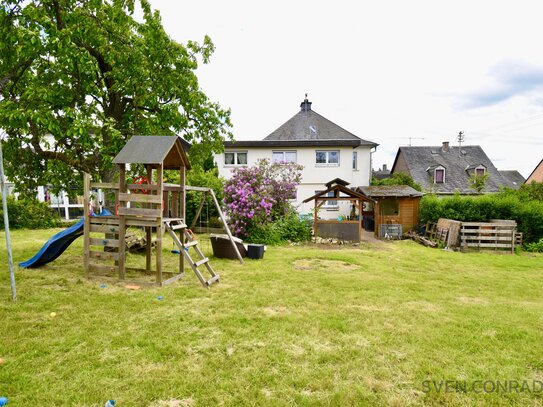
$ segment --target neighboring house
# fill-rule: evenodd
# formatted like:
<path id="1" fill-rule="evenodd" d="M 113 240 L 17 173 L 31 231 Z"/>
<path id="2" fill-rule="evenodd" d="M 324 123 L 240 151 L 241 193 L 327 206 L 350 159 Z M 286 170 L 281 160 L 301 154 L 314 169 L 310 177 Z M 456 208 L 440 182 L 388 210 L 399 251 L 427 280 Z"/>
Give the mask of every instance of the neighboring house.
<path id="1" fill-rule="evenodd" d="M 541 161 L 526 180 L 525 182 L 528 184 L 532 182 L 532 181 L 539 182 L 543 182 L 543 160 L 541 160 Z"/>
<path id="2" fill-rule="evenodd" d="M 378 180 L 386 179 L 391 177 L 391 171 L 387 168 L 387 164 L 383 164 L 382 168 L 379 168 L 379 170 L 373 170 L 372 177 Z"/>
<path id="3" fill-rule="evenodd" d="M 501 187 L 515 188 L 515 185 L 498 171 L 480 146 L 450 147 L 448 142 L 443 142 L 443 146 L 431 147 L 399 147 L 391 172 L 393 175 L 400 172 L 409 174 L 424 190 L 441 195 L 453 194 L 457 192 L 461 194 L 474 194 L 478 193 L 471 187 L 469 180 L 474 174 L 479 176 L 488 175 L 482 193 L 489 193 L 498 192 Z"/>
<path id="4" fill-rule="evenodd" d="M 311 109 L 311 103 L 306 99 L 301 103 L 299 112 L 262 140 L 224 142 L 225 152 L 215 156 L 220 175 L 226 178 L 230 178 L 232 169 L 254 164 L 261 159 L 268 159 L 273 162 L 293 162 L 303 166 L 302 180 L 297 190 L 296 197 L 292 201 L 300 213 L 312 213 L 314 202 L 303 203 L 304 199 L 310 197 L 323 190 L 323 185 L 330 179 L 339 178 L 353 185 L 369 185 L 371 173 L 371 155 L 379 144 L 359 138 Z M 335 218 L 342 213 L 336 200 L 329 200 L 321 212 L 324 218 Z"/>
<path id="5" fill-rule="evenodd" d="M 508 180 L 511 184 L 511 188 L 515 189 L 519 189 L 522 184 L 524 184 L 525 180 L 525 179 L 518 171 L 514 170 L 499 170 L 500 174 Z"/>

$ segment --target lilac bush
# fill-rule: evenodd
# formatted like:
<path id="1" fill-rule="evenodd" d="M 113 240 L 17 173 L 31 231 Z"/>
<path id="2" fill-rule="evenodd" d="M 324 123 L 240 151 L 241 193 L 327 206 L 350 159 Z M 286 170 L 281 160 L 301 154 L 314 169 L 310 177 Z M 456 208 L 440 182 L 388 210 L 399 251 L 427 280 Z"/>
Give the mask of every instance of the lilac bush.
<path id="1" fill-rule="evenodd" d="M 259 160 L 255 166 L 237 168 L 233 170 L 233 176 L 225 182 L 224 191 L 224 199 L 226 206 L 226 213 L 229 219 L 229 226 L 235 236 L 246 238 L 252 229 L 272 221 L 286 214 L 291 207 L 289 199 L 295 196 L 296 187 L 301 180 L 301 174 L 302 166 L 292 163 L 272 163 L 268 160 Z"/>

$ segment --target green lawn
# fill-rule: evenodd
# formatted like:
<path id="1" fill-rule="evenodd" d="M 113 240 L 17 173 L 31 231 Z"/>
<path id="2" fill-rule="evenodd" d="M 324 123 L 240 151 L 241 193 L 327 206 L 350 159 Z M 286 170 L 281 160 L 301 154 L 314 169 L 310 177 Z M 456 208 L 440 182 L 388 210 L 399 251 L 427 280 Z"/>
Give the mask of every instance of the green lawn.
<path id="1" fill-rule="evenodd" d="M 183 280 L 163 288 L 143 288 L 137 292 L 111 283 L 101 289 L 101 282 L 84 278 L 81 239 L 77 240 L 58 260 L 40 269 L 16 270 L 18 303 L 11 303 L 4 234 L 0 234 L 0 254 L 0 355 L 5 361 L 0 367 L 0 396 L 8 396 L 12 406 L 101 406 L 111 397 L 121 406 L 242 406 L 321 405 L 338 406 L 361 405 L 542 405 L 543 397 L 543 357 L 543 256 L 535 255 L 461 254 L 426 248 L 409 241 L 329 248 L 310 246 L 268 247 L 263 260 L 247 260 L 243 266 L 236 261 L 211 258 L 213 267 L 221 274 L 221 282 L 206 291 L 190 271 Z M 56 230 L 40 231 L 12 231 L 15 263 L 32 256 Z M 491 391 L 497 381 L 511 383 L 515 381 L 530 383 L 532 391 Z M 166 264 L 173 265 L 178 261 L 167 246 L 164 255 Z M 476 386 L 466 392 L 453 390 L 453 383 Z M 436 390 L 447 379 L 449 388 Z M 489 393 L 476 384 L 484 383 Z"/>

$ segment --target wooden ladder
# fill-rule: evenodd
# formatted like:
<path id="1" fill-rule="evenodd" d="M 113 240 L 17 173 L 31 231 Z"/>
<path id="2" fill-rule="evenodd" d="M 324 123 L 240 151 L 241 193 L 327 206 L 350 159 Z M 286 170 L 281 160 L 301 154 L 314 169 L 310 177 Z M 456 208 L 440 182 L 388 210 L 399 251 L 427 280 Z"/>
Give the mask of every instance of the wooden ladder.
<path id="1" fill-rule="evenodd" d="M 191 267 L 203 286 L 207 288 L 213 283 L 218 281 L 220 277 L 213 269 L 209 263 L 209 259 L 202 252 L 198 246 L 198 242 L 189 232 L 185 223 L 177 219 L 164 222 L 166 229 L 179 249 L 181 254 L 186 258 Z M 211 276 L 210 280 L 206 280 L 198 268 L 203 265 L 204 265 Z M 189 248 L 193 247 L 200 260 L 194 261 L 189 253 Z M 176 234 L 176 230 L 182 230 L 182 239 Z"/>

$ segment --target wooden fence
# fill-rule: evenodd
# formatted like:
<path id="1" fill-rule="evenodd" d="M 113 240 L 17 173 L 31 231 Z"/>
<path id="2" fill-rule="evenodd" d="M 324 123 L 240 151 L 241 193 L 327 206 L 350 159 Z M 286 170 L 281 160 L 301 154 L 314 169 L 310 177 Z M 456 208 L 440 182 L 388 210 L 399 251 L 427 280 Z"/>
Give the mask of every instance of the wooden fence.
<path id="1" fill-rule="evenodd" d="M 460 243 L 463 251 L 474 250 L 489 250 L 509 252 L 514 253 L 516 238 L 516 222 L 512 221 L 506 222 L 496 222 L 492 223 L 480 222 L 462 222 L 460 233 Z"/>

